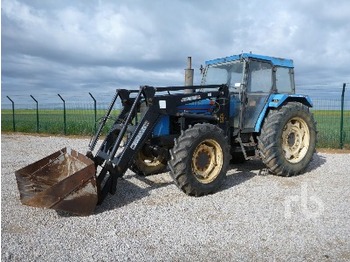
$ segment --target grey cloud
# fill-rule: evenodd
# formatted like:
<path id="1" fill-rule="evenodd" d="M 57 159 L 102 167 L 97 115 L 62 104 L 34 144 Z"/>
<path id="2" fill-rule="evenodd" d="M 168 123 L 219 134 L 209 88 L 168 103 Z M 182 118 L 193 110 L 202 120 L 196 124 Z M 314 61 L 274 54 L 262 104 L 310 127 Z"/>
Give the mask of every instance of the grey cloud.
<path id="1" fill-rule="evenodd" d="M 347 41 L 350 25 L 348 17 L 350 5 L 346 0 L 339 1 L 335 4 L 325 1 L 295 1 L 291 2 L 267 1 L 197 1 L 102 1 L 41 1 L 37 0 L 23 1 L 3 0 L 2 8 L 2 96 L 17 93 L 27 95 L 32 92 L 57 92 L 76 93 L 87 91 L 102 90 L 108 92 L 118 87 L 134 88 L 142 84 L 161 85 L 177 85 L 183 83 L 183 69 L 186 64 L 186 57 L 191 55 L 196 69 L 207 59 L 235 54 L 244 51 L 295 59 L 297 84 L 303 85 L 349 81 L 350 46 Z M 200 83 L 197 69 L 196 74 L 196 83 Z"/>

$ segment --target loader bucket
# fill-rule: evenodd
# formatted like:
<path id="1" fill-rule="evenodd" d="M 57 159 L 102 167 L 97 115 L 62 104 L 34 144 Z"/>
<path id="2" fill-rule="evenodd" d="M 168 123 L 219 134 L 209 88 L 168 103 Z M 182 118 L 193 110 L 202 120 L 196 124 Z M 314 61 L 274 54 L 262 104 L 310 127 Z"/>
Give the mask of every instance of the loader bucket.
<path id="1" fill-rule="evenodd" d="M 15 172 L 19 191 L 22 204 L 36 207 L 47 208 L 64 211 L 79 215 L 90 215 L 94 210 L 98 201 L 98 190 L 96 182 L 96 174 L 94 162 L 90 159 L 74 150 L 68 148 L 64 148 L 56 152 Z"/>

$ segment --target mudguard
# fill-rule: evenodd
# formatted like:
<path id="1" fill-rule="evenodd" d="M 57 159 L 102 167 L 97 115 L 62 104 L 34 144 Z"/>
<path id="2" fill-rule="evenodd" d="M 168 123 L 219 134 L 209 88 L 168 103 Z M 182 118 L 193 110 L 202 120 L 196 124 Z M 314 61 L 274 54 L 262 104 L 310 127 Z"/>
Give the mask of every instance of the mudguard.
<path id="1" fill-rule="evenodd" d="M 283 103 L 288 102 L 294 101 L 299 102 L 309 107 L 313 107 L 313 104 L 309 96 L 305 95 L 295 94 L 271 94 L 268 99 L 268 100 L 260 114 L 255 125 L 254 131 L 256 132 L 260 132 L 263 121 L 265 119 L 267 112 L 269 108 L 277 108 L 283 105 Z"/>

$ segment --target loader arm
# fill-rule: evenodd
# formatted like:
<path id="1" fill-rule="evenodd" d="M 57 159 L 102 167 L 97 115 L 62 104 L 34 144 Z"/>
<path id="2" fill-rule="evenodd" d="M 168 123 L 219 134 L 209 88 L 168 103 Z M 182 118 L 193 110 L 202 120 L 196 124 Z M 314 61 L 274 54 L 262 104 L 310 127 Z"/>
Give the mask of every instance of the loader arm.
<path id="1" fill-rule="evenodd" d="M 159 109 L 159 105 L 152 103 L 155 92 L 153 88 L 146 86 L 141 87 L 135 98 L 130 98 L 130 94 L 134 91 L 124 90 L 117 90 L 117 96 L 119 95 L 123 104 L 123 108 L 109 133 L 97 152 L 94 158 L 95 165 L 103 167 L 97 177 L 97 181 L 100 187 L 99 202 L 103 200 L 108 193 L 114 194 L 116 190 L 117 179 L 123 176 L 133 160 L 136 154 L 150 135 L 160 115 Z M 148 102 L 147 109 L 139 123 L 137 117 L 141 99 Z M 108 118 L 112 110 L 108 110 L 104 120 Z M 113 100 L 109 108 L 113 108 L 116 99 Z M 100 125 L 99 130 L 102 130 L 105 120 Z M 93 141 L 95 145 L 97 141 Z"/>

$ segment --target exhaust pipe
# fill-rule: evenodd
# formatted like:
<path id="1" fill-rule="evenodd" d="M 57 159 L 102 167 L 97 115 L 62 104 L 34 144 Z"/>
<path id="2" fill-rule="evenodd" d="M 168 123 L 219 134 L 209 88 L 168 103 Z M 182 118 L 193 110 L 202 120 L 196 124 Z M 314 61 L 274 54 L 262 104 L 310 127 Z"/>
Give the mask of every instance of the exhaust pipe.
<path id="1" fill-rule="evenodd" d="M 185 70 L 185 86 L 193 86 L 194 70 L 193 68 L 192 70 L 192 61 L 191 57 L 188 57 L 187 60 L 187 68 Z M 192 93 L 195 91 L 192 89 L 185 89 L 184 92 L 187 93 Z"/>

